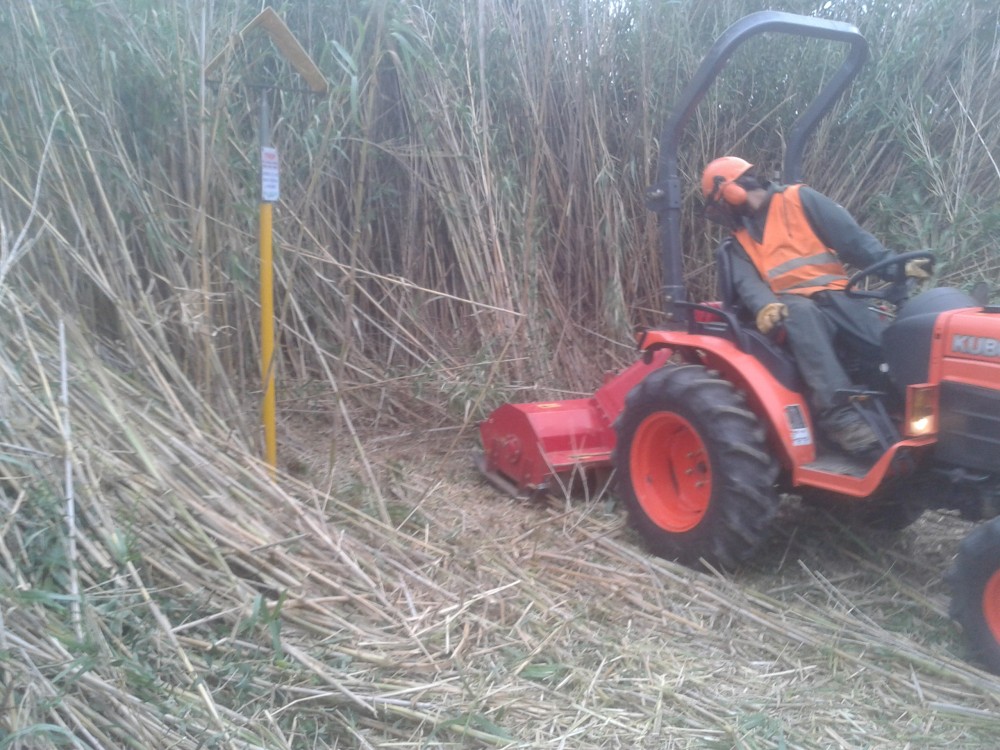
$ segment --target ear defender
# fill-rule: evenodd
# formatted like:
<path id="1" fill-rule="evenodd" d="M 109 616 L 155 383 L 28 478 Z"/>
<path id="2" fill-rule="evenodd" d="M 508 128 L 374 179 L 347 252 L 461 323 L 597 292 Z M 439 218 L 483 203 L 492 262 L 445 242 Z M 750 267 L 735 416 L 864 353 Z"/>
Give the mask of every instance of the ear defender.
<path id="1" fill-rule="evenodd" d="M 721 187 L 721 198 L 728 204 L 732 206 L 740 206 L 746 203 L 748 197 L 746 189 L 732 180 L 724 183 Z"/>
<path id="2" fill-rule="evenodd" d="M 731 206 L 740 206 L 747 202 L 747 191 L 733 180 L 726 180 L 722 175 L 716 175 L 713 180 L 714 184 L 711 200 L 717 202 L 721 201 Z"/>

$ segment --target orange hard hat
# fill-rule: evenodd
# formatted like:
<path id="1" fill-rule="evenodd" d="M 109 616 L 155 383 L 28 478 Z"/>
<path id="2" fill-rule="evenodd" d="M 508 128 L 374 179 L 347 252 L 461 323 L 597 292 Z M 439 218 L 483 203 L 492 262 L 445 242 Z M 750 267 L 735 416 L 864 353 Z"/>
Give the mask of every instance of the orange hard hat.
<path id="1" fill-rule="evenodd" d="M 752 164 L 741 158 L 732 156 L 726 156 L 715 159 L 706 166 L 702 176 L 702 192 L 706 202 L 712 203 L 722 200 L 731 205 L 740 205 L 746 201 L 746 191 L 733 182 L 752 168 Z"/>

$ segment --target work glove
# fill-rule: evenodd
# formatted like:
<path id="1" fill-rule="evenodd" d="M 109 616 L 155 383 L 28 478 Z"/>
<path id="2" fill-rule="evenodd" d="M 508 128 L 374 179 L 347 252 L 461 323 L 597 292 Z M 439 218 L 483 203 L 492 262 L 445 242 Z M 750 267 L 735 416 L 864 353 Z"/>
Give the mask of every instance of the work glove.
<path id="1" fill-rule="evenodd" d="M 788 317 L 788 308 L 784 303 L 774 302 L 766 305 L 757 312 L 756 319 L 756 325 L 759 331 L 763 334 L 768 334 L 782 321 Z"/>
<path id="2" fill-rule="evenodd" d="M 930 261 L 926 259 L 908 261 L 905 265 L 904 271 L 905 275 L 908 279 L 913 279 L 921 281 L 931 278 L 931 274 L 926 267 Z"/>

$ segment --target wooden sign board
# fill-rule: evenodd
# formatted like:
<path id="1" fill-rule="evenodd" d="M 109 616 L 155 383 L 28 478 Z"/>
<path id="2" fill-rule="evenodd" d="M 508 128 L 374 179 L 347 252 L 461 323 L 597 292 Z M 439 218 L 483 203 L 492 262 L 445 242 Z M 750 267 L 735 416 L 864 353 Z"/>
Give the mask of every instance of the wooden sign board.
<path id="1" fill-rule="evenodd" d="M 326 93 L 328 85 L 322 73 L 284 22 L 271 7 L 267 7 L 234 37 L 219 54 L 215 56 L 205 69 L 206 75 L 210 75 L 222 62 L 238 43 L 242 43 L 245 37 L 256 29 L 261 28 L 270 38 L 277 49 L 292 65 L 303 78 L 311 90 L 318 94 Z"/>

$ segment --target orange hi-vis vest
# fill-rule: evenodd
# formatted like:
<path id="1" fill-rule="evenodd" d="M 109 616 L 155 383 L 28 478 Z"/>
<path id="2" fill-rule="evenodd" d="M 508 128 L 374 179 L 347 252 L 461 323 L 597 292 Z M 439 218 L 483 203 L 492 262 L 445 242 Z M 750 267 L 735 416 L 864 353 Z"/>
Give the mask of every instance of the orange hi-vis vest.
<path id="1" fill-rule="evenodd" d="M 808 296 L 823 290 L 844 288 L 848 282 L 847 271 L 834 252 L 817 237 L 804 212 L 799 194 L 799 185 L 794 185 L 772 194 L 765 223 L 763 241 L 758 243 L 746 228 L 741 227 L 733 233 L 762 277 L 776 294 L 787 293 Z"/>

